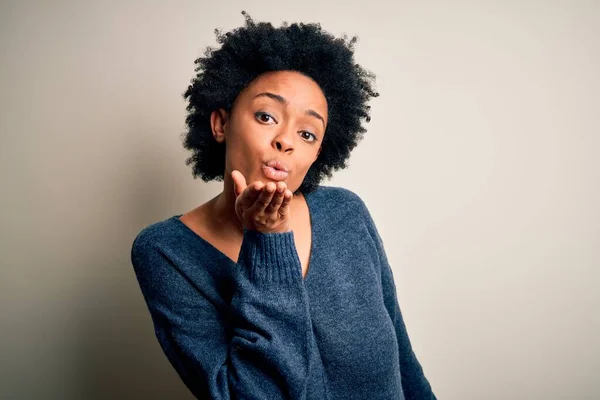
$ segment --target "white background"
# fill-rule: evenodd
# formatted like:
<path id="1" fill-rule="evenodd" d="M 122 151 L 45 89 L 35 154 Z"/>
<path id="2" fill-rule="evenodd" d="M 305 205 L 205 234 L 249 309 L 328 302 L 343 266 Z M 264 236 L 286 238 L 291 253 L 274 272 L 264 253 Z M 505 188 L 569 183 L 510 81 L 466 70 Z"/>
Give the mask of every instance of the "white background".
<path id="1" fill-rule="evenodd" d="M 148 1 L 125 0 L 116 2 L 2 1 L 0 8 L 0 157 L 2 192 L 0 199 L 1 325 L 0 397 L 10 399 L 135 399 L 191 398 L 159 347 L 128 257 L 133 238 L 145 225 L 188 211 L 217 194 L 223 185 L 193 180 L 179 136 L 184 132 L 185 104 L 182 95 L 194 74 L 194 61 L 208 45 L 215 45 L 214 28 L 229 30 L 243 24 L 242 9 L 258 21 L 319 22 L 329 32 L 359 36 L 355 60 L 376 74 L 380 97 L 372 101 L 372 119 L 364 140 L 353 153 L 348 170 L 339 171 L 329 185 L 348 187 L 363 198 L 375 219 L 394 271 L 398 295 L 413 347 L 439 400 L 519 399 L 600 399 L 600 296 L 598 291 L 600 259 L 600 128 L 600 1 L 355 1 L 252 2 Z"/>

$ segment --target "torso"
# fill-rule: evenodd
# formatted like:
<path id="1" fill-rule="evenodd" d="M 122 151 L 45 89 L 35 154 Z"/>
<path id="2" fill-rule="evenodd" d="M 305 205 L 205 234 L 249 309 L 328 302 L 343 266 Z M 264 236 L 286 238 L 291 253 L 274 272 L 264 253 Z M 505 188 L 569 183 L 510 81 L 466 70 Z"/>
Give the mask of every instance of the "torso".
<path id="1" fill-rule="evenodd" d="M 227 235 L 219 232 L 215 227 L 219 225 L 211 217 L 208 211 L 210 201 L 182 215 L 179 219 L 193 231 L 233 261 L 236 262 L 241 248 L 242 240 L 241 235 Z M 306 201 L 303 195 L 297 195 L 292 202 L 290 226 L 293 232 L 297 253 L 301 263 L 303 279 L 308 274 L 310 256 L 312 244 L 312 236 L 310 214 Z"/>

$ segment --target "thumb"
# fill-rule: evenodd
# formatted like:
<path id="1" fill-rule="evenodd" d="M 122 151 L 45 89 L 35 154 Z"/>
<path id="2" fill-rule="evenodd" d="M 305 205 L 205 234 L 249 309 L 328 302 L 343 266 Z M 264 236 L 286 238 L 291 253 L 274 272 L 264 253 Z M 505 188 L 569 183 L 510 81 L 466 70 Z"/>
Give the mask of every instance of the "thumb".
<path id="1" fill-rule="evenodd" d="M 246 180 L 242 173 L 236 170 L 232 171 L 231 176 L 233 180 L 233 187 L 236 197 L 240 195 L 246 188 L 247 187 Z"/>

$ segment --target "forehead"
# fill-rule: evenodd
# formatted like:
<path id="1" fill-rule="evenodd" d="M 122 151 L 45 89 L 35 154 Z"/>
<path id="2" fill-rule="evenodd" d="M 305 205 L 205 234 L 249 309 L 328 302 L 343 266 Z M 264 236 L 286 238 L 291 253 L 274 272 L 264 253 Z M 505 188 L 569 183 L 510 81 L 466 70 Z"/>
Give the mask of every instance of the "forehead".
<path id="1" fill-rule="evenodd" d="M 289 103 L 300 107 L 313 109 L 321 113 L 327 114 L 327 102 L 323 92 L 317 83 L 309 77 L 294 71 L 277 71 L 266 73 L 255 79 L 245 90 L 246 98 L 251 101 L 254 99 L 257 94 L 268 92 L 279 95 L 285 98 Z"/>

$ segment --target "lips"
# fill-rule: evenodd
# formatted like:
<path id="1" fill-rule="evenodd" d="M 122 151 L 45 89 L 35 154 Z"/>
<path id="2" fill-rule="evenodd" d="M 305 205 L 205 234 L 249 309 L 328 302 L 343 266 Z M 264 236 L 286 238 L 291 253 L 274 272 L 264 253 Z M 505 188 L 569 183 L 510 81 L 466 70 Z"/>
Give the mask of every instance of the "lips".
<path id="1" fill-rule="evenodd" d="M 288 172 L 289 170 L 286 165 L 282 162 L 278 160 L 272 160 L 266 163 L 267 166 L 281 171 Z"/>
<path id="2" fill-rule="evenodd" d="M 272 160 L 263 165 L 262 169 L 264 174 L 266 178 L 276 181 L 282 181 L 288 178 L 289 174 L 289 170 L 286 165 L 282 162 L 276 160 Z"/>

